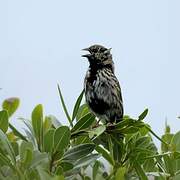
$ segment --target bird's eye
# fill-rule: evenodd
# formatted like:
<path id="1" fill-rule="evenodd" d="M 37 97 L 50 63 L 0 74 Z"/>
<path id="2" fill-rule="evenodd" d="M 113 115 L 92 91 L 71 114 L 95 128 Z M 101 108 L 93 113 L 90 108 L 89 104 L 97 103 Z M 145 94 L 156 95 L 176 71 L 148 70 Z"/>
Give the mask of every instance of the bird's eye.
<path id="1" fill-rule="evenodd" d="M 110 52 L 106 51 L 105 50 L 104 55 L 108 55 L 109 53 Z"/>

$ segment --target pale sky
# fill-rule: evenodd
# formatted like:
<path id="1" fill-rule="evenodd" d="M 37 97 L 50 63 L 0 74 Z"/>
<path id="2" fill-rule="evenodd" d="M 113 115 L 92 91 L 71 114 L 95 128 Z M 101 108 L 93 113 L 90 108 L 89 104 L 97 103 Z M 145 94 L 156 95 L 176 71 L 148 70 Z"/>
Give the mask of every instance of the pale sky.
<path id="1" fill-rule="evenodd" d="M 153 0 L 149 1 L 141 0 L 110 0 L 112 1 L 93 0 L 89 1 L 81 0 L 72 1 L 50 0 L 8 0 L 4 1 L 0 1 L 0 64 L 1 68 L 0 85 L 2 89 L 0 92 L 0 101 L 8 97 L 16 96 L 21 99 L 21 106 L 14 116 L 14 118 L 21 116 L 29 118 L 32 110 L 35 105 L 40 103 L 44 105 L 45 114 L 53 114 L 62 122 L 66 123 L 67 121 L 60 105 L 57 89 L 57 83 L 60 83 L 65 100 L 69 110 L 71 111 L 77 97 L 82 89 L 84 76 L 89 64 L 85 59 L 80 57 L 82 53 L 81 49 L 96 43 L 112 48 L 112 52 L 115 65 L 116 74 L 121 84 L 124 101 L 125 113 L 133 117 L 138 116 L 146 107 L 149 108 L 149 114 L 146 120 L 159 135 L 163 132 L 166 117 L 174 132 L 180 129 L 180 122 L 177 118 L 180 114 L 180 85 L 179 81 L 180 73 L 180 13 L 179 9 L 180 5 L 180 1 L 176 0 Z M 20 123 L 15 119 L 16 127 L 20 127 Z"/>

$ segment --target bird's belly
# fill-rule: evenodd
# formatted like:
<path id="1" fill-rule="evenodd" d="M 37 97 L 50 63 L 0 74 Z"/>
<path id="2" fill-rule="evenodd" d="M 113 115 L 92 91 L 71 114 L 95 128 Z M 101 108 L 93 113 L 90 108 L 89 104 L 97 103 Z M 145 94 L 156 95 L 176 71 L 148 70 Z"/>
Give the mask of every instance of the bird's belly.
<path id="1" fill-rule="evenodd" d="M 90 87 L 92 88 L 87 88 L 85 92 L 86 94 L 86 101 L 90 108 L 95 114 L 100 115 L 104 115 L 110 108 L 110 101 L 108 101 L 108 94 L 105 94 L 105 91 L 102 87 L 98 89 L 95 89 L 95 87 Z"/>
<path id="2" fill-rule="evenodd" d="M 89 107 L 94 114 L 98 117 L 104 119 L 108 122 L 113 122 L 121 118 L 123 114 L 123 110 L 121 107 L 121 101 L 120 97 L 116 88 L 114 79 L 111 79 L 110 77 L 107 79 L 103 76 L 101 74 L 97 74 L 96 78 L 92 78 L 88 76 L 86 77 L 85 86 L 85 95 L 86 101 Z"/>

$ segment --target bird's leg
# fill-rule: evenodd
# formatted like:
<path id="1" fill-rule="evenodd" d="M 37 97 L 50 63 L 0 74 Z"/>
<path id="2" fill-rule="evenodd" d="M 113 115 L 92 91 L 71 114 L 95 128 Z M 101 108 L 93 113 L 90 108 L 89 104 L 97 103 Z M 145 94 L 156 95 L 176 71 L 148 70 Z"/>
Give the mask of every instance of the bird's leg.
<path id="1" fill-rule="evenodd" d="M 99 118 L 96 123 L 93 127 L 94 128 L 98 127 L 99 125 L 99 121 L 100 123 L 101 118 Z"/>

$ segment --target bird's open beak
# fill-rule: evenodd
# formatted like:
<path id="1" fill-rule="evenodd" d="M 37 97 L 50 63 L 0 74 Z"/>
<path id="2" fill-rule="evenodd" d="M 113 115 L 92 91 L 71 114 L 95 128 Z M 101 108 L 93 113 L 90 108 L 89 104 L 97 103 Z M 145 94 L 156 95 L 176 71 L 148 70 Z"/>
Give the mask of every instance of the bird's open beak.
<path id="1" fill-rule="evenodd" d="M 86 57 L 87 58 L 91 56 L 91 54 L 84 54 L 86 55 L 82 55 L 82 57 Z"/>
<path id="2" fill-rule="evenodd" d="M 85 49 L 81 49 L 84 51 L 89 51 L 89 48 L 83 48 Z"/>
<path id="3" fill-rule="evenodd" d="M 91 56 L 91 54 L 84 54 L 86 55 L 82 55 L 82 57 L 86 57 L 87 58 Z M 81 49 L 84 51 L 89 51 L 89 48 L 83 48 L 85 49 Z"/>

